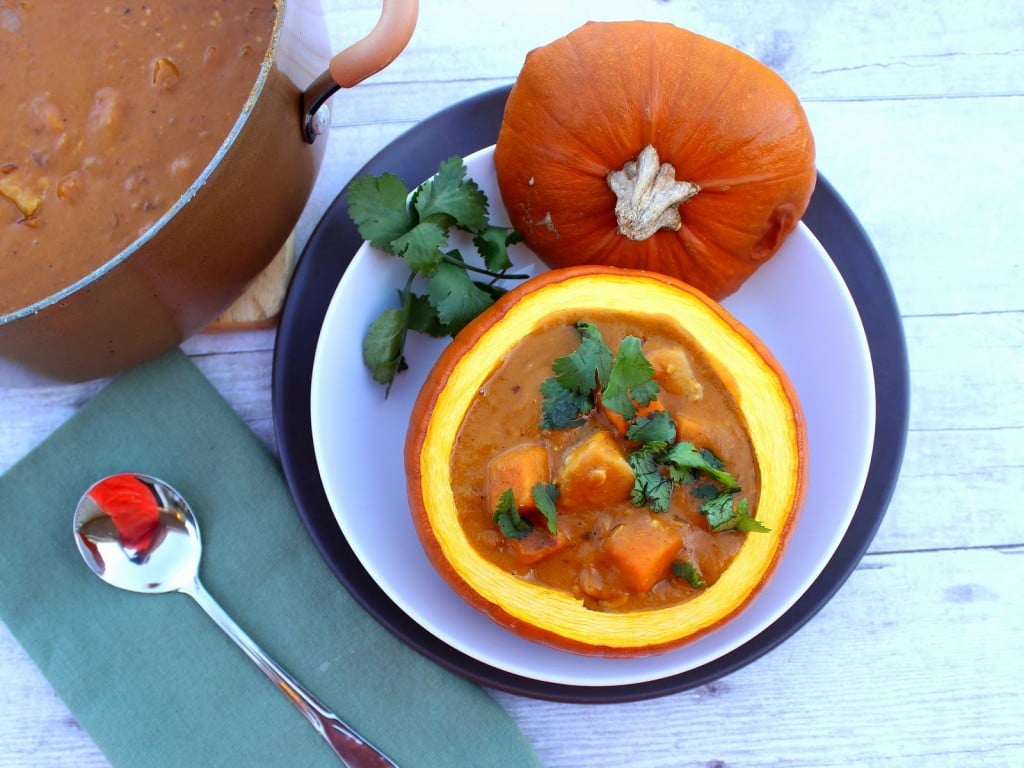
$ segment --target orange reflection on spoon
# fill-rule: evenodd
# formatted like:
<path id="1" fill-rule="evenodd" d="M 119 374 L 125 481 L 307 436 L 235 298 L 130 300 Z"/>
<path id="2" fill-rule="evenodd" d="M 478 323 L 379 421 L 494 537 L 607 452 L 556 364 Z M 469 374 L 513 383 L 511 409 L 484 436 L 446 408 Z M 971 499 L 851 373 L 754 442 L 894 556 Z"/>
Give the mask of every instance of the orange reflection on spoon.
<path id="1" fill-rule="evenodd" d="M 110 477 L 90 490 L 89 495 L 100 509 L 109 516 L 117 530 L 119 540 L 124 547 L 139 552 L 146 551 L 151 545 L 160 523 L 160 511 L 157 500 L 150 489 L 134 474 L 120 474 Z"/>

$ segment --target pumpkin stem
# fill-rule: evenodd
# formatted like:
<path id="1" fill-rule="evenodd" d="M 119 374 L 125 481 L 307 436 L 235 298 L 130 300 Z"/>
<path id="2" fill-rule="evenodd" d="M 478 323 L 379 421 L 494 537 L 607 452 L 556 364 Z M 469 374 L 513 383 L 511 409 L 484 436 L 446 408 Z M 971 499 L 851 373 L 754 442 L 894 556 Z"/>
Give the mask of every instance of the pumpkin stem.
<path id="1" fill-rule="evenodd" d="M 617 197 L 615 208 L 619 233 L 633 240 L 645 240 L 660 229 L 679 230 L 682 224 L 679 207 L 694 197 L 701 190 L 698 185 L 685 181 L 675 181 L 675 167 L 668 163 L 660 164 L 657 150 L 651 145 L 647 145 L 635 160 L 627 161 L 621 170 L 609 172 L 606 177 L 607 183 Z"/>

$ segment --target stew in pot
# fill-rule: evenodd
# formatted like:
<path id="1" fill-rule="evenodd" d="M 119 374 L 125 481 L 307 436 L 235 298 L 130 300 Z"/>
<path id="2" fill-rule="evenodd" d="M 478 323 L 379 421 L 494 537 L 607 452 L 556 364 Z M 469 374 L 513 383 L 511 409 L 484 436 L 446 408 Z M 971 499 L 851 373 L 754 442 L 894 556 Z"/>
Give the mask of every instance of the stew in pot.
<path id="1" fill-rule="evenodd" d="M 145 3 L 19 2 L 0 0 L 0 60 L 6 62 L 0 84 L 0 103 L 5 104 L 4 130 L 0 136 L 0 315 L 43 299 L 101 266 L 144 232 L 188 189 L 215 154 L 244 108 L 271 38 L 277 11 L 273 0 L 149 0 Z"/>

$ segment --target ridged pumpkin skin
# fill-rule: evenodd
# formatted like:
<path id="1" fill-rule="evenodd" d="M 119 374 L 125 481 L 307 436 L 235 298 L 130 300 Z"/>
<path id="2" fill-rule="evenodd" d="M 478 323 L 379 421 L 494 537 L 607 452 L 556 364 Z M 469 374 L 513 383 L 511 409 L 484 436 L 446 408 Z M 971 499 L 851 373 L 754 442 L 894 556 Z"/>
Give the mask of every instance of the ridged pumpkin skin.
<path id="1" fill-rule="evenodd" d="M 511 221 L 534 252 L 550 267 L 592 263 L 657 271 L 680 278 L 719 300 L 734 292 L 751 273 L 774 253 L 805 212 L 816 182 L 814 142 L 807 118 L 795 93 L 773 70 L 734 48 L 665 22 L 591 22 L 562 38 L 530 52 L 508 98 L 494 156 L 497 182 Z M 675 231 L 663 229 L 640 241 L 619 234 L 615 208 L 617 197 L 607 182 L 608 173 L 620 170 L 650 144 L 661 162 L 673 166 L 675 179 L 700 186 L 695 196 L 678 207 L 682 225 Z"/>
<path id="2" fill-rule="evenodd" d="M 610 656 L 646 655 L 682 644 L 720 625 L 742 609 L 772 573 L 804 497 L 806 465 L 806 439 L 802 413 L 787 377 L 761 342 L 717 304 L 688 285 L 665 275 L 597 266 L 582 266 L 545 272 L 515 288 L 464 329 L 445 350 L 429 374 L 413 408 L 405 448 L 407 487 L 413 522 L 430 561 L 450 586 L 465 600 L 514 633 L 554 647 L 583 654 Z M 747 535 L 737 555 L 718 581 L 687 603 L 662 609 L 630 613 L 605 613 L 588 609 L 569 594 L 520 580 L 484 558 L 473 548 L 460 523 L 451 486 L 450 454 L 460 427 L 475 394 L 512 347 L 550 316 L 566 309 L 629 307 L 630 312 L 685 326 L 705 347 L 706 352 L 731 388 L 747 421 L 760 475 L 760 499 L 754 515 L 772 531 Z"/>

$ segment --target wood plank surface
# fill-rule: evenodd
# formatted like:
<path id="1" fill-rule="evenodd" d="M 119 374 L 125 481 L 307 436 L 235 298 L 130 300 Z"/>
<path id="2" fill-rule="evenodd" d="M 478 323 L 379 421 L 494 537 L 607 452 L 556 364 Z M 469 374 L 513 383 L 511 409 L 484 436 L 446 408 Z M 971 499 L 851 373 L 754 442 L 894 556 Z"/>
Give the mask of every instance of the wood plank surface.
<path id="1" fill-rule="evenodd" d="M 671 696 L 620 705 L 577 705 L 538 701 L 495 691 L 549 768 L 786 766 L 1024 766 L 1024 597 L 1024 518 L 1017 506 L 1024 484 L 1024 303 L 1021 298 L 1024 230 L 1024 3 L 1014 0 L 971 3 L 880 0 L 777 2 L 669 0 L 532 0 L 484 4 L 474 0 L 434 0 L 422 4 L 420 24 L 409 48 L 390 68 L 332 101 L 328 154 L 312 197 L 296 229 L 297 253 L 337 192 L 383 146 L 427 116 L 461 99 L 512 82 L 527 52 L 590 19 L 641 18 L 673 22 L 736 46 L 778 69 L 802 98 L 815 133 L 819 168 L 856 214 L 881 256 L 899 303 L 909 352 L 911 407 L 905 461 L 892 502 L 865 558 L 832 600 L 794 636 L 749 666 L 710 684 Z M 0 624 L 0 768 L 23 766 L 105 768 L 106 762 L 11 636 Z M 270 451 L 276 451 L 271 410 L 272 329 L 197 336 L 183 346 Z M 101 388 L 104 381 L 58 385 L 0 365 L 0 472 L 14 463 Z M 373 27 L 380 7 L 376 0 L 333 0 L 325 4 L 332 43 L 339 49 Z"/>

